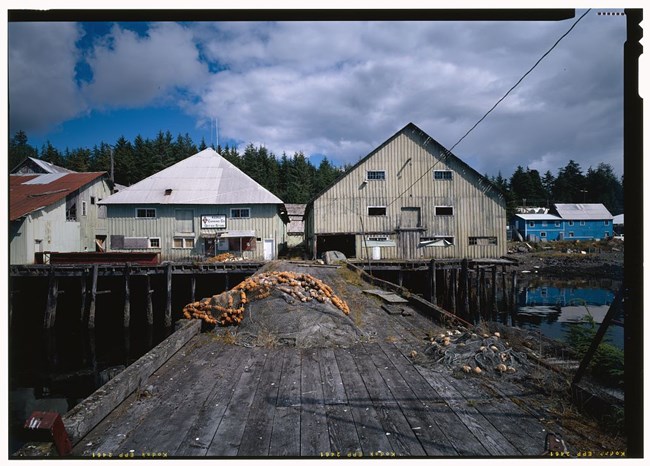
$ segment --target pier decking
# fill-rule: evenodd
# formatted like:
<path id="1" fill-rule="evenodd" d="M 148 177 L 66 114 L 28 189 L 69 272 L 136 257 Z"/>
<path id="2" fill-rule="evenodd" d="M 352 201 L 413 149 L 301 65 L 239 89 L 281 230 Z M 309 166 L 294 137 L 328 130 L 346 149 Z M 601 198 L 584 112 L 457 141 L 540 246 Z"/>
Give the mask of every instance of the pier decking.
<path id="1" fill-rule="evenodd" d="M 311 274 L 330 284 L 337 294 L 347 301 L 352 311 L 350 315 L 367 336 L 351 347 L 246 347 L 226 342 L 210 332 L 196 335 L 98 425 L 75 444 L 74 456 L 127 457 L 233 457 L 352 457 L 393 456 L 397 457 L 536 456 L 543 454 L 547 431 L 563 433 L 563 426 L 532 402 L 539 393 L 506 380 L 465 374 L 460 375 L 443 366 L 423 364 L 426 335 L 442 331 L 433 321 L 421 315 L 407 304 L 399 304 L 407 312 L 389 313 L 382 309 L 381 299 L 361 292 L 369 285 L 352 280 L 338 269 L 309 267 L 283 263 L 282 268 Z"/>

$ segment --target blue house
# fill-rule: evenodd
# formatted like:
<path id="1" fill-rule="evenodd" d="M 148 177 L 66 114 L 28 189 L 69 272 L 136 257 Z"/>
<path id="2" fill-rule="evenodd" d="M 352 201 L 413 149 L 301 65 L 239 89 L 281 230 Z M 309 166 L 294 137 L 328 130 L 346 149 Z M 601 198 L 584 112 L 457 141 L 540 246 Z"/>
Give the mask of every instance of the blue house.
<path id="1" fill-rule="evenodd" d="M 544 214 L 515 214 L 514 221 L 515 238 L 519 235 L 523 241 L 580 240 L 605 239 L 613 237 L 613 217 L 603 204 L 555 204 L 553 209 Z"/>

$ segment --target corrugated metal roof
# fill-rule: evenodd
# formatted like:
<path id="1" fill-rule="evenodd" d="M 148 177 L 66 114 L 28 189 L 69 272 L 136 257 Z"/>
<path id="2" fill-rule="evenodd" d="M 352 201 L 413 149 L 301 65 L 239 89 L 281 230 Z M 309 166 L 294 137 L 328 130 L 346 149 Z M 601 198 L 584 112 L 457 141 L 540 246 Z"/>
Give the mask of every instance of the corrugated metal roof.
<path id="1" fill-rule="evenodd" d="M 55 177 L 48 183 L 33 183 L 41 177 L 52 178 L 52 174 L 40 175 L 10 175 L 10 189 L 9 193 L 10 213 L 10 220 L 15 220 L 32 212 L 51 205 L 64 198 L 69 194 L 100 177 L 105 175 L 105 172 L 88 172 L 84 173 L 70 173 Z"/>
<path id="2" fill-rule="evenodd" d="M 515 214 L 515 216 L 520 218 L 524 220 L 547 220 L 558 221 L 563 219 L 561 217 L 549 214 Z"/>
<path id="3" fill-rule="evenodd" d="M 306 208 L 306 204 L 285 204 L 287 210 L 287 214 L 290 216 L 304 216 L 305 208 Z"/>
<path id="4" fill-rule="evenodd" d="M 25 170 L 33 171 L 36 173 L 76 173 L 75 171 L 62 167 L 53 164 L 46 161 L 31 157 L 27 157 L 27 158 L 17 165 L 11 172 L 11 174 L 21 174 L 18 172 L 25 172 Z M 26 169 L 23 167 L 28 166 Z M 29 166 L 31 163 L 31 167 Z"/>
<path id="5" fill-rule="evenodd" d="M 613 224 L 624 224 L 624 214 L 621 214 L 614 216 L 613 220 Z"/>
<path id="6" fill-rule="evenodd" d="M 260 185 L 212 149 L 208 148 L 169 167 L 131 186 L 126 188 L 103 200 L 100 204 L 283 204 L 281 200 Z"/>
<path id="7" fill-rule="evenodd" d="M 568 220 L 598 220 L 613 219 L 613 217 L 604 205 L 599 203 L 593 203 L 589 204 L 555 204 L 555 209 L 562 218 Z"/>

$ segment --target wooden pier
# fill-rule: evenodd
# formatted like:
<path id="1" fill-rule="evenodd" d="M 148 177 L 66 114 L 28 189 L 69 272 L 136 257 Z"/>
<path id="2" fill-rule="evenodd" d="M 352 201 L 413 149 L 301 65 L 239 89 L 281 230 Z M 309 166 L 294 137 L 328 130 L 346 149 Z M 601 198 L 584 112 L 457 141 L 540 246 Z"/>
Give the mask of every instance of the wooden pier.
<path id="1" fill-rule="evenodd" d="M 354 319 L 367 336 L 349 347 L 319 347 L 305 348 L 281 346 L 245 347 L 218 338 L 212 332 L 195 335 L 159 368 L 138 378 L 122 377 L 129 382 L 128 394 L 100 423 L 70 430 L 74 444 L 73 455 L 80 457 L 309 457 L 514 457 L 543 455 L 547 432 L 562 434 L 569 445 L 572 431 L 538 405 L 539 393 L 506 379 L 458 374 L 445 367 L 426 363 L 422 350 L 431 334 L 444 330 L 431 318 L 440 316 L 437 307 L 418 297 L 410 297 L 400 313 L 387 313 L 380 299 L 362 292 L 371 285 L 353 280 L 336 268 L 283 263 L 280 269 L 308 273 L 326 282 L 350 305 Z M 106 387 L 103 394 L 89 397 L 96 407 L 117 388 Z M 87 400 L 73 414 L 85 413 Z M 581 419 L 573 417 L 571 426 L 580 425 Z M 67 427 L 72 417 L 65 417 Z"/>

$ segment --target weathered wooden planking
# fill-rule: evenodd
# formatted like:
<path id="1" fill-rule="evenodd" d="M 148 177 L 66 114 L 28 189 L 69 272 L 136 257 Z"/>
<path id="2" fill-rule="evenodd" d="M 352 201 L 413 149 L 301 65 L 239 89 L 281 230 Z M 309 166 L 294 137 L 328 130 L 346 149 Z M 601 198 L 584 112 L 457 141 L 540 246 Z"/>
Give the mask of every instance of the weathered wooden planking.
<path id="1" fill-rule="evenodd" d="M 424 456 L 425 452 L 406 418 L 401 411 L 391 392 L 369 356 L 362 346 L 358 345 L 350 349 L 376 410 L 379 415 L 383 429 L 391 445 L 391 452 L 399 456 Z M 372 344 L 367 347 L 367 351 L 378 351 L 377 346 Z"/>
<path id="2" fill-rule="evenodd" d="M 449 440 L 459 455 L 466 456 L 486 456 L 488 452 L 475 436 L 446 404 L 440 396 L 413 366 L 413 364 L 403 352 L 394 344 L 380 343 L 381 348 L 400 373 L 410 388 L 422 403 L 432 419 L 440 428 L 444 434 Z"/>
<path id="3" fill-rule="evenodd" d="M 428 405 L 419 399 L 383 350 L 377 350 L 377 345 L 370 347 L 365 345 L 369 354 L 379 373 L 394 396 L 405 417 L 408 421 L 415 435 L 419 440 L 427 455 L 432 456 L 450 456 L 458 454 L 451 442 L 437 424 L 435 418 L 428 413 Z"/>
<path id="4" fill-rule="evenodd" d="M 325 348 L 319 350 L 319 357 L 325 407 L 326 411 L 331 453 L 344 458 L 353 453 L 362 453 L 360 444 L 350 407 L 347 398 L 333 349 Z"/>
<path id="5" fill-rule="evenodd" d="M 207 452 L 207 456 L 236 456 L 239 449 L 255 392 L 258 384 L 261 371 L 265 363 L 267 355 L 266 349 L 260 348 L 253 348 L 249 350 L 253 359 L 251 364 L 245 368 L 235 387 L 232 395 Z"/>
<path id="6" fill-rule="evenodd" d="M 408 300 L 400 296 L 395 293 L 379 289 L 375 290 L 376 289 L 370 289 L 368 290 L 363 290 L 364 293 L 371 294 L 379 297 L 388 303 L 395 304 L 404 303 L 408 303 Z"/>
<path id="7" fill-rule="evenodd" d="M 282 369 L 283 359 L 279 350 L 275 349 L 265 349 L 268 354 L 253 401 L 238 454 L 240 456 L 268 456 L 275 412 Z"/>
<path id="8" fill-rule="evenodd" d="M 215 386 L 215 381 L 221 378 L 230 376 L 228 369 L 236 355 L 238 348 L 228 345 L 218 344 L 220 345 L 211 344 L 188 356 L 193 359 L 192 370 L 188 371 L 192 379 L 187 383 L 176 382 L 182 388 L 169 397 L 171 409 L 162 407 L 156 411 L 156 419 L 151 419 L 152 423 L 149 432 L 154 432 L 155 434 L 150 441 L 160 452 L 169 452 L 169 456 L 174 456 L 184 440 L 186 435 L 198 417 L 201 410 Z M 160 419 L 165 419 L 164 423 L 160 424 Z"/>
<path id="9" fill-rule="evenodd" d="M 319 363 L 317 356 L 317 349 L 303 349 L 301 363 L 301 388 L 300 447 L 301 456 L 318 456 L 322 453 L 330 451 L 329 435 L 325 410 Z"/>
<path id="10" fill-rule="evenodd" d="M 137 430 L 143 420 L 152 414 L 157 404 L 148 398 L 141 398 L 141 394 L 136 391 L 125 400 L 81 440 L 73 449 L 72 456 L 89 456 L 93 454 L 112 453 L 115 457 L 120 453 L 129 453 L 123 451 L 121 446 L 126 436 Z M 175 374 L 177 369 L 171 364 L 165 364 L 151 375 L 147 383 L 156 386 L 156 397 L 165 397 L 175 389 L 173 384 L 166 382 Z M 184 350 L 189 351 L 198 344 L 196 338 L 187 344 Z"/>
<path id="11" fill-rule="evenodd" d="M 359 370 L 349 349 L 340 348 L 335 350 L 335 355 L 340 374 L 345 387 L 347 396 L 363 455 L 368 456 L 373 452 L 391 452 L 391 445 L 382 426 L 379 416 L 371 400 L 363 380 L 360 375 Z"/>
<path id="12" fill-rule="evenodd" d="M 245 348 L 234 347 L 235 351 L 232 359 L 219 366 L 223 376 L 215 381 L 212 391 L 200 409 L 196 418 L 176 451 L 176 456 L 205 456 L 219 426 L 223 415 L 233 394 L 245 367 L 249 367 L 253 360 L 253 352 Z"/>
<path id="13" fill-rule="evenodd" d="M 282 350 L 283 362 L 272 432 L 268 455 L 283 457 L 300 455 L 300 387 L 301 359 L 300 350 L 293 348 L 286 348 Z"/>
<path id="14" fill-rule="evenodd" d="M 448 381 L 446 374 L 439 372 L 434 372 L 431 370 L 417 365 L 418 370 L 432 387 L 442 396 L 448 405 L 456 414 L 471 432 L 472 431 L 487 450 L 490 455 L 497 456 L 516 456 L 518 453 L 517 449 L 486 419 L 475 409 L 470 406 L 467 401 Z"/>

